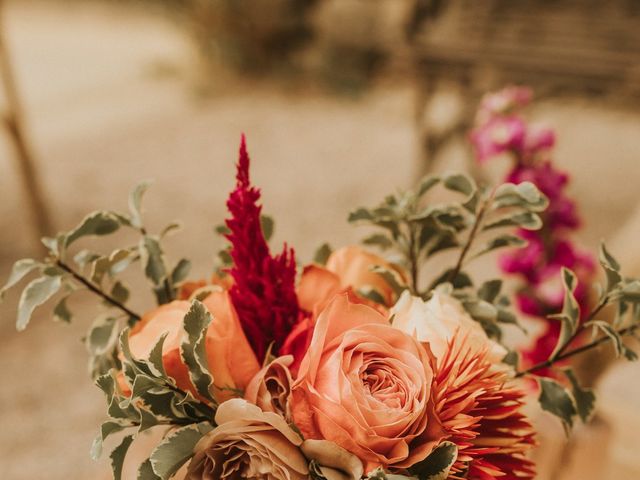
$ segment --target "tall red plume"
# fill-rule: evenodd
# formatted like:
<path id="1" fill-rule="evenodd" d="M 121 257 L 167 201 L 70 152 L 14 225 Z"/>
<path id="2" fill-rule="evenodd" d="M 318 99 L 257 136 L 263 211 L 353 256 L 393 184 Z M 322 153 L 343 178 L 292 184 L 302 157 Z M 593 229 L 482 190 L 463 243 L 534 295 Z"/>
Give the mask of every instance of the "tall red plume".
<path id="1" fill-rule="evenodd" d="M 236 309 L 244 331 L 259 360 L 263 360 L 269 345 L 273 344 L 273 351 L 277 352 L 298 319 L 299 308 L 295 288 L 296 267 L 294 250 L 285 245 L 281 254 L 272 257 L 260 223 L 261 207 L 258 203 L 260 199 L 260 190 L 250 184 L 249 169 L 250 162 L 243 134 L 240 147 L 235 189 L 228 198 L 227 207 L 232 217 L 225 221 L 230 231 L 227 237 L 231 244 L 231 256 L 233 260 L 233 267 L 229 270 L 234 282 L 230 292 L 231 299 Z"/>

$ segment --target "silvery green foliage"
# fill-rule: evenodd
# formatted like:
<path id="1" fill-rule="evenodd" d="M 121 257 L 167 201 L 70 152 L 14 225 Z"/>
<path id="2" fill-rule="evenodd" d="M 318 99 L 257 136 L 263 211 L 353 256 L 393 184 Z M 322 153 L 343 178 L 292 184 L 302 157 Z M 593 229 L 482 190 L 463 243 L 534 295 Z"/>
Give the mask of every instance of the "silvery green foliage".
<path id="1" fill-rule="evenodd" d="M 542 224 L 538 213 L 547 208 L 548 200 L 532 183 L 504 184 L 493 190 L 477 186 L 471 178 L 463 174 L 453 173 L 440 176 L 428 176 L 415 189 L 386 197 L 380 205 L 372 209 L 360 208 L 350 214 L 349 221 L 373 226 L 377 231 L 363 240 L 366 245 L 376 246 L 403 265 L 411 276 L 408 286 L 393 272 L 377 270 L 396 292 L 407 289 L 427 299 L 435 288 L 447 284 L 451 286 L 453 295 L 459 298 L 471 316 L 480 322 L 490 336 L 497 339 L 501 338 L 501 324 L 518 324 L 515 315 L 508 309 L 509 301 L 506 295 L 500 295 L 501 281 L 489 281 L 475 289 L 473 280 L 464 270 L 468 262 L 501 248 L 525 246 L 526 242 L 504 228 L 539 228 Z M 419 288 L 422 267 L 434 256 L 445 251 L 457 252 L 458 258 L 456 263 L 432 279 L 426 289 Z M 428 195 L 438 184 L 453 193 L 453 199 L 446 203 L 429 202 Z M 359 292 L 374 301 L 380 301 L 382 297 L 374 291 Z"/>
<path id="2" fill-rule="evenodd" d="M 203 346 L 205 333 L 211 320 L 210 314 L 200 302 L 194 301 L 182 323 L 188 339 L 181 345 L 181 355 L 189 370 L 190 376 L 197 388 L 200 399 L 195 398 L 191 393 L 180 389 L 172 378 L 167 375 L 163 366 L 162 351 L 166 335 L 161 337 L 151 351 L 147 359 L 138 359 L 133 356 L 129 346 L 129 329 L 124 329 L 119 337 L 119 350 L 122 355 L 121 370 L 131 390 L 129 397 L 123 393 L 117 375 L 120 370 L 115 367 L 95 381 L 105 394 L 107 402 L 109 419 L 102 424 L 101 430 L 92 447 L 92 456 L 97 459 L 101 454 L 104 442 L 113 435 L 119 435 L 120 442 L 110 455 L 115 480 L 119 479 L 127 450 L 138 434 L 151 428 L 160 427 L 169 429 L 164 439 L 139 468 L 139 479 L 169 479 L 193 454 L 193 449 L 198 440 L 215 426 L 213 422 L 216 405 L 212 392 L 213 380 L 208 368 Z M 114 335 L 106 327 L 102 337 Z"/>
<path id="3" fill-rule="evenodd" d="M 149 234 L 143 223 L 142 199 L 151 182 L 143 182 L 134 188 L 129 197 L 129 212 L 97 211 L 88 215 L 71 230 L 42 240 L 49 252 L 44 260 L 23 259 L 16 262 L 5 285 L 0 291 L 0 301 L 4 298 L 6 291 L 15 286 L 28 277 L 32 277 L 22 292 L 19 302 L 16 323 L 18 331 L 26 328 L 36 308 L 54 299 L 53 319 L 69 323 L 73 317 L 71 296 L 79 290 L 92 290 L 102 296 L 111 323 L 104 324 L 105 315 L 100 314 L 87 335 L 86 344 L 91 356 L 89 369 L 94 379 L 118 364 L 115 353 L 117 344 L 110 335 L 108 343 L 102 335 L 108 326 L 114 332 L 119 331 L 121 320 L 127 320 L 131 325 L 140 317 L 128 308 L 129 290 L 118 276 L 135 263 L 140 263 L 145 276 L 151 281 L 153 291 L 159 304 L 166 303 L 174 299 L 181 283 L 187 278 L 191 264 L 187 259 L 181 259 L 171 268 L 164 255 L 161 244 L 163 237 L 179 228 L 177 223 L 170 224 L 157 235 Z M 102 237 L 117 233 L 125 229 L 142 237 L 135 245 L 116 249 L 108 253 L 101 253 L 85 248 L 73 253 L 69 250 L 82 240 L 92 237 Z"/>
<path id="4" fill-rule="evenodd" d="M 624 341 L 624 337 L 635 333 L 640 325 L 640 280 L 623 278 L 619 264 L 603 244 L 600 248 L 599 260 L 605 275 L 605 286 L 595 285 L 600 293 L 595 308 L 587 315 L 583 315 L 573 293 L 576 287 L 576 275 L 568 269 L 562 269 L 562 277 L 565 294 L 561 313 L 551 316 L 562 324 L 558 342 L 549 359 L 547 366 L 580 352 L 585 348 L 578 345 L 574 350 L 570 350 L 577 338 L 591 330 L 593 339 L 587 346 L 594 347 L 601 344 L 610 343 L 618 357 L 623 357 L 629 360 L 637 360 L 637 355 Z M 560 418 L 566 430 L 570 429 L 578 417 L 584 422 L 588 421 L 594 410 L 595 396 L 592 391 L 581 387 L 576 376 L 570 368 L 563 368 L 560 380 L 539 378 L 540 392 L 539 400 L 543 409 Z M 601 317 L 606 308 L 614 308 L 616 313 L 613 322 L 608 321 Z M 586 319 L 581 323 L 582 318 Z"/>

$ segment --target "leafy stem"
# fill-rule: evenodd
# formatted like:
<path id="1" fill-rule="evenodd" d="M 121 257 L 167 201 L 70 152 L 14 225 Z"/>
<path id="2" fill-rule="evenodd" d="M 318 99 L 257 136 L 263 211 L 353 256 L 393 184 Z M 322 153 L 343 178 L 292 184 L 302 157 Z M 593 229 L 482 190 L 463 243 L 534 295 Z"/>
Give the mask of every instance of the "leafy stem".
<path id="1" fill-rule="evenodd" d="M 525 370 L 516 373 L 515 377 L 518 378 L 531 374 L 541 369 L 548 368 L 561 361 L 590 350 L 608 341 L 612 341 L 610 337 L 606 335 L 589 343 L 565 352 L 553 358 L 535 365 Z M 635 324 L 631 326 L 617 330 L 616 334 L 620 336 L 625 336 L 634 333 L 640 326 L 640 324 Z"/>
<path id="2" fill-rule="evenodd" d="M 130 309 L 97 286 L 92 282 L 77 272 L 67 264 L 58 258 L 56 261 L 56 266 L 57 266 L 72 276 L 77 281 L 95 294 L 103 298 L 106 302 L 119 309 L 135 320 L 140 320 L 141 316 Z"/>
<path id="3" fill-rule="evenodd" d="M 411 288 L 413 292 L 418 292 L 418 280 L 419 276 L 418 255 L 418 251 L 416 241 L 416 237 L 417 233 L 416 230 L 411 222 L 409 222 L 409 231 L 408 254 L 408 258 L 410 266 Z"/>
<path id="4" fill-rule="evenodd" d="M 576 331 L 565 343 L 552 358 L 548 359 L 551 361 L 556 361 L 567 349 L 584 331 L 587 327 L 590 321 L 594 320 L 597 315 L 608 305 L 609 301 L 609 295 L 604 295 L 598 304 Z M 606 339 L 607 337 L 603 337 Z"/>
<path id="5" fill-rule="evenodd" d="M 471 247 L 472 246 L 479 231 L 485 215 L 491 203 L 492 203 L 495 192 L 495 189 L 490 196 L 482 202 L 475 219 L 468 237 L 462 249 L 455 266 L 451 271 L 447 279 L 449 282 L 453 282 L 459 274 L 462 267 Z"/>

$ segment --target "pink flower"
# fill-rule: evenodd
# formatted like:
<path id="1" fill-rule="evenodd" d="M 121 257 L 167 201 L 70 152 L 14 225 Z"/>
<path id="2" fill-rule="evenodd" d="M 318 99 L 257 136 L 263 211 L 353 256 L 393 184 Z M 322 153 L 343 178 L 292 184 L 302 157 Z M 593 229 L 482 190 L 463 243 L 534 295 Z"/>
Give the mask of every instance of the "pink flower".
<path id="1" fill-rule="evenodd" d="M 496 156 L 506 152 L 513 151 L 520 152 L 523 147 L 526 133 L 524 121 L 519 117 L 514 115 L 507 117 L 494 117 L 484 124 L 475 129 L 471 133 L 471 141 L 474 146 L 477 160 L 482 163 Z"/>
<path id="2" fill-rule="evenodd" d="M 497 115 L 503 115 L 510 112 L 515 109 L 524 107 L 530 103 L 534 94 L 531 89 L 527 87 L 517 86 L 510 86 L 499 91 L 487 94 L 483 97 L 477 115 L 477 122 L 482 123 Z"/>

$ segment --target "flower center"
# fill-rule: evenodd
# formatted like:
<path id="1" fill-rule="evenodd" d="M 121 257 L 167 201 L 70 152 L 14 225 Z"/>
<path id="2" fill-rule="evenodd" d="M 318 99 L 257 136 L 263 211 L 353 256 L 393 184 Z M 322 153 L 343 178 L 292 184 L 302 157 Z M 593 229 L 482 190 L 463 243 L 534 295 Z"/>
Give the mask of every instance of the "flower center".
<path id="1" fill-rule="evenodd" d="M 398 380 L 392 369 L 389 365 L 382 362 L 374 361 L 366 365 L 360 373 L 360 378 L 365 390 L 372 398 L 381 403 L 388 408 L 397 409 L 401 409 L 405 404 L 407 396 L 403 386 Z"/>

